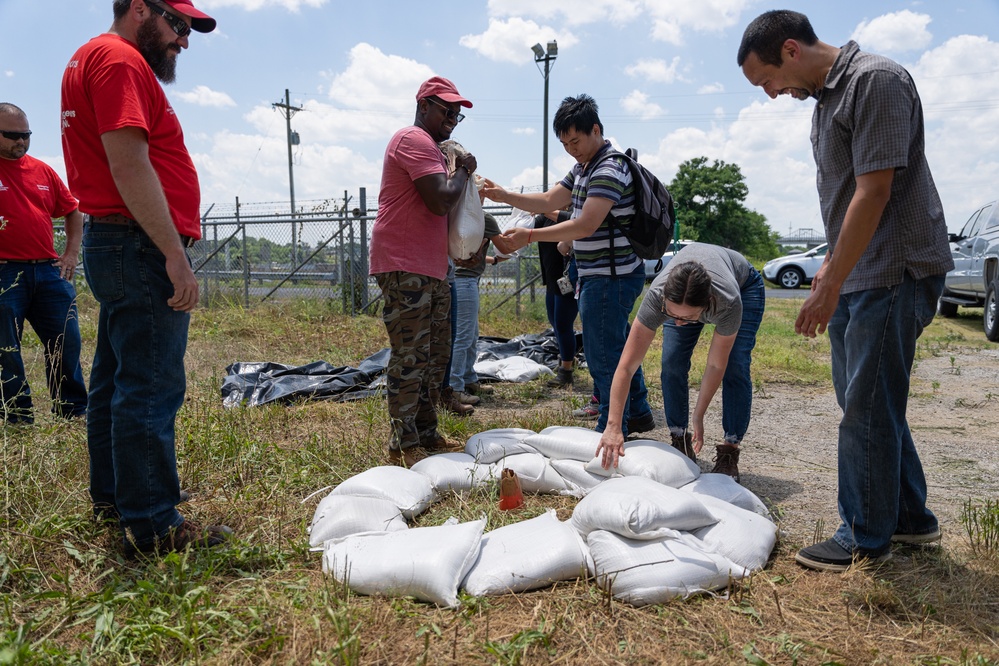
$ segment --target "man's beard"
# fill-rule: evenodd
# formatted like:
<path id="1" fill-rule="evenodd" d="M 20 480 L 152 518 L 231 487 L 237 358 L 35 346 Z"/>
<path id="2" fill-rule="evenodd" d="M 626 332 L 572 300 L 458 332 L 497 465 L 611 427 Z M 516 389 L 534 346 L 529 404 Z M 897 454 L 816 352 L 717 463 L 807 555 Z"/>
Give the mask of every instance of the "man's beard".
<path id="1" fill-rule="evenodd" d="M 137 32 L 137 44 L 139 51 L 148 64 L 157 78 L 164 83 L 173 83 L 176 76 L 176 56 L 171 54 L 175 46 L 171 43 L 166 45 L 162 44 L 158 28 L 154 24 L 158 17 L 151 15 L 149 19 L 141 23 Z"/>

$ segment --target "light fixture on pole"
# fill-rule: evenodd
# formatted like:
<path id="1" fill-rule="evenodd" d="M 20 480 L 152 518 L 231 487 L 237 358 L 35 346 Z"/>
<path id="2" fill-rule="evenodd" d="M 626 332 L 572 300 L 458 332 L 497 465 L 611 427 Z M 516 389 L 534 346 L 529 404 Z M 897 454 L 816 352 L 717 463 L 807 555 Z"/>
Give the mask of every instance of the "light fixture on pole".
<path id="1" fill-rule="evenodd" d="M 548 125 L 549 95 L 549 76 L 551 65 L 556 59 L 558 50 L 556 40 L 552 40 L 547 43 L 547 50 L 538 43 L 531 47 L 535 57 L 535 61 L 539 66 L 539 71 L 542 71 L 544 79 L 544 103 L 543 138 L 543 191 L 548 191 L 548 136 L 549 132 Z M 544 69 L 540 68 L 540 63 L 544 63 Z"/>

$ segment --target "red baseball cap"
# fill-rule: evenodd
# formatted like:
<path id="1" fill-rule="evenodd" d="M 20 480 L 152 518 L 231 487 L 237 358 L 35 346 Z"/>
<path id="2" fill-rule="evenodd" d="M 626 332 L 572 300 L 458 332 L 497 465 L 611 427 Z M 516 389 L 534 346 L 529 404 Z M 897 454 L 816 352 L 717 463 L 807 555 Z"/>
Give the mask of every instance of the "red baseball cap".
<path id="1" fill-rule="evenodd" d="M 216 20 L 203 12 L 195 8 L 190 0 L 161 0 L 166 4 L 185 16 L 191 19 L 191 26 L 193 30 L 203 33 L 208 33 L 213 31 L 216 27 Z"/>
<path id="2" fill-rule="evenodd" d="M 462 106 L 468 108 L 472 108 L 472 103 L 460 95 L 455 86 L 450 80 L 439 76 L 435 76 L 422 83 L 416 96 L 417 101 L 430 97 L 435 96 L 448 103 L 458 103 Z"/>

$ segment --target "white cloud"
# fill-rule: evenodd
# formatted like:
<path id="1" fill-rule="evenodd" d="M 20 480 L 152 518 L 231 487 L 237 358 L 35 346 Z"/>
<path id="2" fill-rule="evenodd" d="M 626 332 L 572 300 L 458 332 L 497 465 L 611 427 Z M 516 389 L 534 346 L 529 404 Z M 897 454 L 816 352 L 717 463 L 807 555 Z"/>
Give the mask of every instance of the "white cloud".
<path id="1" fill-rule="evenodd" d="M 198 7 L 209 13 L 214 9 L 232 7 L 249 11 L 255 11 L 261 9 L 274 7 L 287 9 L 292 12 L 297 12 L 303 7 L 319 8 L 326 4 L 329 0 L 199 0 Z"/>
<path id="2" fill-rule="evenodd" d="M 660 117 L 665 114 L 665 110 L 659 105 L 648 101 L 648 95 L 638 90 L 634 90 L 621 100 L 621 105 L 623 109 L 631 115 L 637 116 L 644 120 L 654 119 Z"/>
<path id="3" fill-rule="evenodd" d="M 679 81 L 686 80 L 678 72 L 681 57 L 675 56 L 669 64 L 663 59 L 642 59 L 633 64 L 626 67 L 625 72 L 628 76 L 645 79 L 646 81 L 670 84 Z"/>
<path id="4" fill-rule="evenodd" d="M 697 90 L 697 94 L 702 95 L 719 94 L 725 91 L 724 85 L 718 81 L 713 83 L 704 85 Z"/>
<path id="5" fill-rule="evenodd" d="M 512 130 L 514 134 L 531 136 L 535 134 L 536 132 L 535 128 L 531 127 L 519 127 Z"/>
<path id="6" fill-rule="evenodd" d="M 517 17 L 512 17 L 506 20 L 490 18 L 488 28 L 481 34 L 472 34 L 463 36 L 458 40 L 461 45 L 473 50 L 492 60 L 517 64 L 533 63 L 534 57 L 530 49 L 536 43 L 546 44 L 553 39 L 557 41 L 560 49 L 570 48 L 579 42 L 578 38 L 568 31 L 559 31 L 551 27 L 539 25 L 533 21 Z"/>
<path id="7" fill-rule="evenodd" d="M 5 70 L 4 75 L 9 78 L 14 76 L 15 74 L 13 70 Z"/>
<path id="8" fill-rule="evenodd" d="M 859 43 L 864 50 L 876 52 L 901 52 L 919 50 L 927 47 L 932 42 L 932 34 L 926 29 L 932 18 L 926 14 L 918 14 L 908 10 L 903 10 L 898 12 L 883 15 L 869 21 L 862 21 L 854 31 L 851 38 Z"/>
<path id="9" fill-rule="evenodd" d="M 186 102 L 200 106 L 220 108 L 231 107 L 235 107 L 236 103 L 229 95 L 223 92 L 211 90 L 208 86 L 198 85 L 192 91 L 176 93 L 177 97 Z"/>
<path id="10" fill-rule="evenodd" d="M 744 10 L 752 4 L 751 0 L 701 0 L 694 2 L 687 0 L 642 0 L 645 9 L 653 22 L 652 37 L 656 40 L 678 45 L 683 43 L 683 34 L 686 29 L 698 32 L 720 32 L 735 25 Z"/>
<path id="11" fill-rule="evenodd" d="M 588 0 L 584 3 L 574 0 L 489 0 L 488 7 L 489 15 L 495 17 L 534 17 L 544 20 L 557 20 L 572 25 L 609 22 L 616 24 L 624 24 L 640 16 L 642 2 L 638 0 Z"/>

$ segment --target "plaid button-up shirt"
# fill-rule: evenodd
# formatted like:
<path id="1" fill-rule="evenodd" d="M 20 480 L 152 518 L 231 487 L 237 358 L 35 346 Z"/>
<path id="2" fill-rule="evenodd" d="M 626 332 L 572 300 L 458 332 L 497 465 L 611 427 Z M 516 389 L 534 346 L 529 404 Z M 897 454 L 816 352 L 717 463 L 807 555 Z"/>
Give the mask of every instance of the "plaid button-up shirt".
<path id="1" fill-rule="evenodd" d="M 906 70 L 890 59 L 860 51 L 856 42 L 851 41 L 842 48 L 819 93 L 813 115 L 811 139 L 817 170 L 817 183 L 821 211 L 830 250 L 834 253 L 848 207 L 855 192 L 857 176 L 885 169 L 895 169 L 890 198 L 872 240 L 842 287 L 841 294 L 897 285 L 907 270 L 914 279 L 944 274 L 953 267 L 943 209 L 924 154 L 924 124 L 920 99 L 914 83 Z"/>

